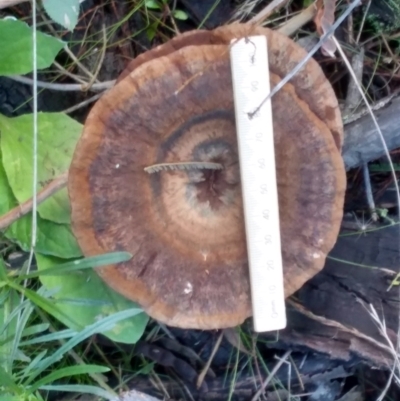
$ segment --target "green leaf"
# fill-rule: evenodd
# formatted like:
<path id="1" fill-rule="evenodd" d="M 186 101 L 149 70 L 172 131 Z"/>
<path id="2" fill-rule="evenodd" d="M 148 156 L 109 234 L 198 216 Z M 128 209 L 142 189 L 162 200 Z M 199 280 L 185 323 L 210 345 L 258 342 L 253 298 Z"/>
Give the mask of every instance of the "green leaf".
<path id="1" fill-rule="evenodd" d="M 145 6 L 150 9 L 153 9 L 160 10 L 160 3 L 156 0 L 146 0 L 145 2 Z"/>
<path id="2" fill-rule="evenodd" d="M 38 223 L 37 240 L 35 250 L 44 254 L 67 259 L 68 258 L 73 258 L 83 256 L 72 232 L 69 225 L 54 223 L 50 221 L 42 219 L 38 215 Z M 28 251 L 30 248 L 31 242 L 32 218 L 30 214 L 21 218 L 9 227 L 5 235 L 10 239 L 16 241 L 23 250 Z"/>
<path id="3" fill-rule="evenodd" d="M 38 113 L 38 191 L 62 173 L 68 170 L 75 146 L 81 134 L 82 125 L 63 113 Z M 0 115 L 1 150 L 4 169 L 14 195 L 20 204 L 32 197 L 33 145 L 32 139 L 33 125 L 33 115 L 27 114 L 14 118 L 10 118 Z M 69 201 L 66 187 L 38 206 L 39 213 L 42 218 L 59 223 L 70 223 L 70 212 Z"/>
<path id="4" fill-rule="evenodd" d="M 4 386 L 6 389 L 11 390 L 15 393 L 20 393 L 20 389 L 19 388 L 15 382 L 13 377 L 6 371 L 1 367 L 0 368 L 0 386 Z"/>
<path id="5" fill-rule="evenodd" d="M 0 305 L 0 367 L 9 370 L 11 363 L 10 359 L 12 353 L 13 341 L 16 331 L 18 317 L 16 313 L 13 313 L 21 304 L 20 298 L 17 292 L 9 289 L 3 288 L 1 293 L 7 295 L 7 297 L 4 303 Z"/>
<path id="6" fill-rule="evenodd" d="M 40 387 L 44 385 L 66 377 L 87 374 L 91 374 L 104 373 L 110 371 L 109 368 L 97 365 L 81 365 L 77 366 L 71 366 L 64 368 L 59 369 L 51 373 L 37 381 L 29 390 L 33 392 L 40 388 Z"/>
<path id="7" fill-rule="evenodd" d="M 185 12 L 181 10 L 175 10 L 173 13 L 174 18 L 178 19 L 179 20 L 187 20 L 188 18 L 188 14 Z"/>
<path id="8" fill-rule="evenodd" d="M 2 19 L 0 22 L 0 47 L 1 51 L 0 64 L 0 75 L 11 76 L 9 75 L 25 74 L 31 72 L 33 68 L 33 58 L 32 29 L 26 23 L 16 20 L 6 20 Z M 64 47 L 64 43 L 58 39 L 37 31 L 37 69 L 43 69 L 49 67 L 54 60 L 59 51 Z"/>
<path id="9" fill-rule="evenodd" d="M 85 270 L 80 272 L 75 272 L 68 275 L 56 276 L 39 276 L 41 281 L 46 288 L 51 290 L 58 289 L 54 296 L 57 301 L 58 308 L 63 311 L 66 316 L 74 316 L 74 321 L 79 324 L 75 326 L 69 325 L 66 321 L 60 320 L 65 324 L 72 329 L 78 330 L 100 319 L 113 313 L 131 308 L 138 308 L 137 304 L 120 295 L 107 286 L 94 271 L 89 270 Z M 119 322 L 112 330 L 102 333 L 113 340 L 124 343 L 134 343 L 138 341 L 142 335 L 148 321 L 148 316 L 144 313 L 139 313 L 133 318 Z M 36 253 L 37 264 L 40 271 L 53 267 L 61 262 L 59 259 Z"/>
<path id="10" fill-rule="evenodd" d="M 73 31 L 77 23 L 79 14 L 79 7 L 80 3 L 79 0 L 43 0 L 42 2 L 46 12 L 54 21 L 64 27 L 70 31 Z"/>
<path id="11" fill-rule="evenodd" d="M 0 397 L 0 401 L 21 401 L 21 398 L 19 396 L 13 395 L 12 396 L 9 392 L 7 395 L 7 393 L 5 394 L 1 394 Z"/>
<path id="12" fill-rule="evenodd" d="M 15 204 L 15 199 L 12 193 L 12 191 L 9 185 L 3 165 L 0 159 L 0 215 L 2 215 L 11 209 Z"/>
<path id="13" fill-rule="evenodd" d="M 149 41 L 152 41 L 154 38 L 157 32 L 158 27 L 159 25 L 159 21 L 155 21 L 154 23 L 150 24 L 146 30 L 146 35 Z"/>
<path id="14" fill-rule="evenodd" d="M 22 334 L 22 337 L 25 337 L 34 335 L 47 331 L 50 326 L 50 324 L 48 323 L 40 323 L 42 324 L 33 325 L 25 329 Z"/>
<path id="15" fill-rule="evenodd" d="M 65 224 L 59 224 L 46 220 L 42 219 L 38 215 L 38 233 L 36 250 L 41 253 L 68 259 L 82 256 L 80 249 L 69 226 Z M 5 233 L 8 238 L 18 243 L 22 249 L 28 251 L 31 244 L 31 233 L 32 229 L 31 220 L 31 214 L 30 214 L 19 219 L 7 229 Z M 3 215 L 18 204 L 9 185 L 5 171 L 2 164 L 0 162 L 0 215 Z M 2 116 L 0 116 L 0 127 L 1 121 Z"/>
<path id="16" fill-rule="evenodd" d="M 20 383 L 27 377 L 28 377 L 30 373 L 36 369 L 38 365 L 42 362 L 47 353 L 47 349 L 42 350 L 38 355 L 37 353 L 33 360 L 30 361 L 29 365 L 26 366 L 19 375 L 19 379 Z"/>
<path id="17" fill-rule="evenodd" d="M 4 261 L 0 256 L 0 281 L 3 282 L 7 281 L 8 275 L 7 269 L 4 263 Z"/>
<path id="18" fill-rule="evenodd" d="M 67 392 L 73 392 L 79 394 L 92 394 L 107 400 L 115 400 L 117 399 L 115 395 L 99 387 L 92 386 L 88 385 L 49 385 L 47 386 L 43 386 L 39 389 L 48 391 Z"/>

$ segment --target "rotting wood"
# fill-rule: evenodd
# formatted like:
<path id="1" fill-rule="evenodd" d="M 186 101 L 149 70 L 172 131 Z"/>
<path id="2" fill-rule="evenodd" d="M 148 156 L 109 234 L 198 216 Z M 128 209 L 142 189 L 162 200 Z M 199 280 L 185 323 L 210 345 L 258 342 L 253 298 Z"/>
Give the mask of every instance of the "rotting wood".
<path id="1" fill-rule="evenodd" d="M 397 286 L 390 287 L 397 273 L 400 260 L 399 252 L 400 226 L 396 224 L 368 232 L 360 233 L 344 229 L 330 254 L 322 271 L 304 285 L 288 302 L 288 327 L 279 333 L 279 341 L 271 346 L 274 348 L 307 349 L 328 354 L 334 359 L 346 361 L 357 360 L 362 363 L 379 368 L 391 368 L 393 361 L 388 341 L 382 336 L 368 310 L 371 304 L 386 323 L 386 333 L 393 345 L 397 346 L 397 334 L 399 322 L 399 290 Z M 265 334 L 266 339 L 272 335 Z"/>
<path id="2" fill-rule="evenodd" d="M 382 141 L 373 123 L 370 115 L 363 115 L 351 123 L 345 125 L 345 135 L 342 153 L 346 168 L 346 170 L 361 166 L 363 162 L 369 162 L 380 158 L 385 155 Z M 399 112 L 400 106 L 400 96 L 381 100 L 373 108 L 389 151 L 400 147 L 400 132 L 399 128 L 400 124 Z"/>
<path id="3" fill-rule="evenodd" d="M 298 375 L 294 374 L 288 374 L 289 370 L 289 364 L 284 364 L 275 373 L 273 381 L 268 383 L 264 393 L 269 399 L 276 394 L 277 382 L 285 389 L 289 388 L 292 395 L 304 393 L 304 386 L 308 387 L 317 381 L 322 381 L 327 382 L 344 378 L 352 374 L 355 367 L 355 363 L 340 363 L 320 354 L 309 354 L 305 359 L 303 354 L 298 354 L 292 357 L 290 363 L 298 369 Z M 267 373 L 263 370 L 261 375 L 249 373 L 248 369 L 239 369 L 233 378 L 222 374 L 214 378 L 208 378 L 206 391 L 197 389 L 194 385 L 185 381 L 194 399 L 200 401 L 222 401 L 227 399 L 227 394 L 231 395 L 232 399 L 239 401 L 248 401 L 256 394 L 257 390 L 267 378 Z M 162 394 L 151 385 L 148 378 L 144 374 L 133 378 L 127 383 L 129 387 L 154 396 L 161 398 Z M 182 391 L 179 384 L 166 375 L 161 375 L 160 379 L 170 395 L 174 399 L 181 399 Z M 266 361 L 267 371 L 271 371 L 277 363 L 277 359 L 272 358 Z M 232 386 L 232 380 L 234 380 L 234 386 Z M 279 398 L 277 399 L 285 399 L 285 397 Z"/>

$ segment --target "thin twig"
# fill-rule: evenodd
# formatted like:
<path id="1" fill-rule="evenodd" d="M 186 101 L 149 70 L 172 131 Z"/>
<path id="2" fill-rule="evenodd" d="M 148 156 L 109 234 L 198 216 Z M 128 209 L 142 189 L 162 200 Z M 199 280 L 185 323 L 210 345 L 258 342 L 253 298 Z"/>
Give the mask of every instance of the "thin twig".
<path id="1" fill-rule="evenodd" d="M 256 393 L 251 400 L 252 401 L 257 401 L 258 399 L 265 390 L 265 389 L 271 381 L 277 372 L 286 360 L 287 360 L 291 353 L 291 351 L 286 351 L 282 358 L 280 358 L 278 362 L 271 371 L 264 382 L 263 383 L 261 387 Z"/>
<path id="2" fill-rule="evenodd" d="M 353 1 L 342 14 L 332 26 L 321 36 L 319 41 L 308 53 L 286 76 L 286 77 L 281 80 L 271 91 L 254 111 L 250 113 L 248 113 L 250 118 L 253 118 L 268 100 L 270 99 L 279 91 L 298 73 L 320 48 L 325 41 L 330 37 L 349 14 L 360 4 L 361 0 L 353 0 Z"/>
<path id="3" fill-rule="evenodd" d="M 53 63 L 58 70 L 63 74 L 73 79 L 77 82 L 82 84 L 86 84 L 86 81 L 75 74 L 72 73 L 67 70 L 61 65 L 56 61 L 53 62 Z"/>
<path id="4" fill-rule="evenodd" d="M 215 345 L 214 346 L 210 356 L 206 364 L 200 373 L 197 380 L 196 385 L 198 389 L 200 388 L 203 382 L 208 370 L 210 367 L 213 359 L 220 346 L 223 337 L 224 331 L 222 330 L 219 336 Z"/>
<path id="5" fill-rule="evenodd" d="M 369 9 L 371 4 L 371 0 L 369 0 L 363 16 L 362 20 L 357 37 L 355 42 L 358 44 L 360 40 L 361 34 L 363 31 L 364 26 Z"/>
<path id="6" fill-rule="evenodd" d="M 398 351 L 387 334 L 386 324 L 383 316 L 382 321 L 377 312 L 372 304 L 369 304 L 370 309 L 368 310 L 366 306 L 363 302 L 360 302 L 362 305 L 368 312 L 374 321 L 381 335 L 387 342 L 392 352 L 393 357 L 395 362 L 391 370 L 391 373 L 384 388 L 381 392 L 380 396 L 378 397 L 377 401 L 383 401 L 392 383 L 394 377 L 398 382 L 398 378 L 395 374 L 396 366 L 399 370 L 399 356 Z"/>
<path id="7" fill-rule="evenodd" d="M 253 10 L 261 1 L 262 0 L 247 0 L 241 4 L 233 15 L 229 22 L 235 22 L 238 20 L 240 21 L 249 15 Z"/>
<path id="8" fill-rule="evenodd" d="M 61 111 L 63 113 L 64 113 L 68 114 L 81 108 L 99 99 L 102 95 L 102 93 L 99 93 L 75 105 Z"/>
<path id="9" fill-rule="evenodd" d="M 30 199 L 17 206 L 2 216 L 0 218 L 0 230 L 3 230 L 9 226 L 21 217 L 27 214 L 33 210 L 34 200 L 35 199 L 31 198 Z M 38 205 L 57 192 L 66 186 L 68 179 L 68 172 L 65 172 L 52 181 L 38 192 L 36 198 L 36 204 Z"/>
<path id="10" fill-rule="evenodd" d="M 364 68 L 365 52 L 365 48 L 361 47 L 358 52 L 353 53 L 351 61 L 351 65 L 357 79 L 358 80 L 350 80 L 348 85 L 344 109 L 343 114 L 348 115 L 353 111 L 361 104 L 362 98 L 359 92 L 358 87 L 362 85 L 362 80 Z"/>
<path id="11" fill-rule="evenodd" d="M 392 50 L 391 47 L 387 41 L 385 35 L 381 34 L 381 38 L 384 44 L 386 49 L 390 55 L 391 56 L 390 58 L 399 68 L 399 64 L 400 65 L 398 60 L 398 56 L 395 55 Z"/>
<path id="12" fill-rule="evenodd" d="M 289 0 L 274 0 L 270 3 L 262 10 L 252 18 L 248 21 L 248 23 L 253 24 L 258 24 L 256 25 L 262 24 L 262 22 L 268 18 L 272 13 L 276 12 L 281 8 L 288 3 Z"/>
<path id="13" fill-rule="evenodd" d="M 70 84 L 50 83 L 42 81 L 37 81 L 37 86 L 41 88 L 52 90 L 63 91 L 80 91 L 85 92 L 85 85 L 77 84 Z M 91 86 L 90 91 L 101 91 L 106 90 L 111 88 L 115 85 L 116 79 L 111 81 L 107 81 L 100 83 L 96 83 Z M 9 78 L 21 83 L 29 85 L 33 85 L 33 79 L 27 77 L 16 75 L 18 76 L 10 76 Z"/>
<path id="14" fill-rule="evenodd" d="M 170 20 L 175 32 L 176 36 L 181 35 L 181 33 L 177 25 L 174 17 L 173 12 L 169 6 L 167 2 L 164 5 L 164 6 L 168 13 Z"/>
<path id="15" fill-rule="evenodd" d="M 312 4 L 289 20 L 279 28 L 278 27 L 277 31 L 287 36 L 291 36 L 293 34 L 304 25 L 312 20 L 316 14 L 317 10 L 314 4 Z"/>
<path id="16" fill-rule="evenodd" d="M 355 113 L 354 112 L 348 113 L 344 111 L 342 114 L 342 119 L 345 126 L 351 123 L 360 119 L 364 116 L 368 115 L 369 113 L 368 109 L 365 106 Z M 400 88 L 395 90 L 387 97 L 381 99 L 375 103 L 370 105 L 371 109 L 374 111 L 380 110 L 389 104 L 394 98 L 398 96 L 400 92 Z"/>
<path id="17" fill-rule="evenodd" d="M 69 48 L 67 44 L 66 44 L 63 49 L 69 56 L 81 71 L 84 73 L 91 79 L 93 78 L 93 74 L 81 63 L 75 55 Z M 51 21 L 45 20 L 45 23 L 53 35 L 61 40 L 59 36 L 57 31 L 55 30 Z M 95 82 L 98 83 L 97 79 Z M 79 1 L 82 2 L 81 0 Z"/>
<path id="18" fill-rule="evenodd" d="M 84 91 L 89 91 L 92 86 L 97 79 L 97 77 L 100 71 L 104 61 L 107 46 L 107 42 L 106 29 L 104 24 L 102 25 L 103 39 L 103 44 L 100 57 L 95 72 L 93 76 L 89 82 L 85 87 Z"/>
<path id="19" fill-rule="evenodd" d="M 99 83 L 99 82 L 94 76 L 78 59 L 75 55 L 69 48 L 70 47 L 66 46 L 65 45 L 64 50 L 79 68 L 82 72 L 83 72 L 91 79 L 95 78 L 95 81 L 93 82 Z"/>
<path id="20" fill-rule="evenodd" d="M 373 196 L 371 182 L 369 173 L 368 164 L 367 162 L 364 162 L 362 167 L 364 180 L 365 190 L 367 201 L 368 206 L 370 211 L 372 220 L 375 222 L 378 220 L 378 216 L 376 210 L 376 208 Z"/>

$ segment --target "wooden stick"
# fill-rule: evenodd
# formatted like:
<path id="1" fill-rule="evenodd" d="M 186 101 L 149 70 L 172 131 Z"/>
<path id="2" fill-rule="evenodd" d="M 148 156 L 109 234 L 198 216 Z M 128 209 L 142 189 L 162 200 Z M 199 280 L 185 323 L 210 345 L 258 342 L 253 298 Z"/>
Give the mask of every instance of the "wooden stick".
<path id="1" fill-rule="evenodd" d="M 288 0 L 274 0 L 252 18 L 247 23 L 260 25 L 273 13 L 279 11 L 279 9 L 286 5 L 288 2 Z"/>
<path id="2" fill-rule="evenodd" d="M 32 211 L 33 204 L 32 197 L 26 201 L 12 209 L 1 217 L 0 218 L 0 231 L 5 229 L 17 220 Z M 37 197 L 37 204 L 41 203 L 54 194 L 65 187 L 66 187 L 68 179 L 68 171 L 62 174 L 52 181 L 38 192 Z"/>
<path id="3" fill-rule="evenodd" d="M 299 29 L 307 23 L 313 19 L 316 14 L 316 8 L 314 4 L 312 4 L 303 10 L 298 14 L 289 20 L 279 28 L 278 27 L 277 31 L 287 36 L 291 36 Z"/>

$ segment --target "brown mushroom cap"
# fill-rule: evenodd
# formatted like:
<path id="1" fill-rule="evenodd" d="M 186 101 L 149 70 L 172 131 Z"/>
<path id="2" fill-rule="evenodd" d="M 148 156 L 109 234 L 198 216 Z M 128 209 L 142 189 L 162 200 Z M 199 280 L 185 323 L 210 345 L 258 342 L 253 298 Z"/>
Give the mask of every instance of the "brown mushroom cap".
<path id="1" fill-rule="evenodd" d="M 201 30 L 190 31 L 175 37 L 167 42 L 140 55 L 131 61 L 117 79 L 117 83 L 127 76 L 140 65 L 152 59 L 170 54 L 175 51 L 187 46 L 210 45 L 224 44 L 229 46 L 231 39 L 253 35 L 266 35 L 269 46 L 269 53 L 270 71 L 282 79 L 307 55 L 306 51 L 286 36 L 270 29 L 248 24 L 230 24 L 211 31 Z M 333 90 L 318 63 L 312 58 L 300 72 L 293 77 L 291 81 L 296 88 L 297 95 L 305 101 L 318 118 L 325 122 L 331 131 L 339 150 L 341 150 L 343 142 L 343 128 L 341 115 L 337 99 Z"/>
<path id="2" fill-rule="evenodd" d="M 106 283 L 125 296 L 139 303 L 150 316 L 172 326 L 187 328 L 211 329 L 235 326 L 251 315 L 251 306 L 233 102 L 228 45 L 188 46 L 141 64 L 96 103 L 88 116 L 82 136 L 76 148 L 69 174 L 69 192 L 71 201 L 73 230 L 84 254 L 88 256 L 119 250 L 131 252 L 134 256 L 129 262 L 108 266 L 97 270 Z M 335 243 L 341 221 L 345 186 L 345 170 L 329 125 L 318 117 L 305 101 L 300 98 L 294 85 L 288 83 L 272 100 L 284 274 L 285 296 L 292 294 L 323 267 L 326 256 Z M 206 161 L 222 163 L 224 170 L 167 171 L 149 175 L 143 169 L 151 164 L 182 161 Z M 270 51 L 275 52 L 275 33 L 268 32 Z M 272 87 L 281 78 L 271 72 Z M 288 40 L 291 47 L 297 46 Z"/>

